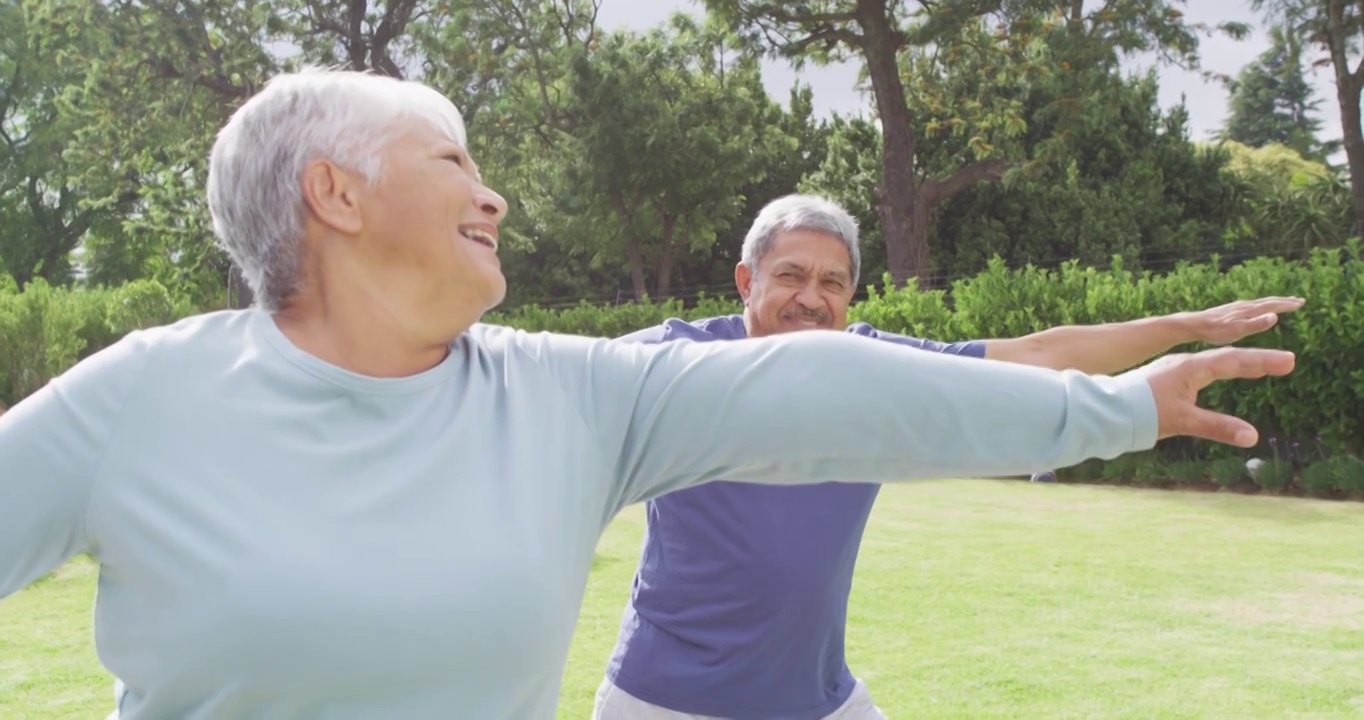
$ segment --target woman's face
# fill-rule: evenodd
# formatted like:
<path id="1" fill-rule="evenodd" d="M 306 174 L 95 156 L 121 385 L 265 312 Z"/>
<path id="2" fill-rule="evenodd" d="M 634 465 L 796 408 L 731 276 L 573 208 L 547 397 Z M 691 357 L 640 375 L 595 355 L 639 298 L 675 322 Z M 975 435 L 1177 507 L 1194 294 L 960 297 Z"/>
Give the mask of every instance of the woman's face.
<path id="1" fill-rule="evenodd" d="M 360 249 L 366 267 L 361 276 L 378 285 L 367 294 L 390 306 L 391 315 L 423 336 L 435 335 L 446 342 L 504 299 L 507 287 L 497 254 L 499 226 L 508 209 L 503 198 L 482 184 L 478 169 L 467 151 L 424 120 L 407 121 L 383 151 L 380 182 L 366 192 L 361 211 L 365 239 Z"/>

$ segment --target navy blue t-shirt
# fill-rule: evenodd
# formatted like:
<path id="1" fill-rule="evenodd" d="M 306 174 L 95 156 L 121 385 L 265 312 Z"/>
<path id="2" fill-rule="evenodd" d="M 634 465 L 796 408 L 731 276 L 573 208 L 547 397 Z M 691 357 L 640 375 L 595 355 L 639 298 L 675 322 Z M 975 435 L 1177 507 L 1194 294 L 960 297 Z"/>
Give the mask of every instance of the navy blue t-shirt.
<path id="1" fill-rule="evenodd" d="M 858 549 L 879 485 L 830 482 L 816 485 L 784 486 L 718 481 L 661 496 L 647 503 L 647 523 L 641 558 L 607 675 L 618 687 L 647 702 L 682 712 L 745 720 L 816 720 L 834 711 L 848 699 L 856 682 L 843 657 L 846 611 Z M 737 340 L 747 337 L 742 316 L 735 315 L 688 322 L 675 319 L 621 338 L 640 343 Z M 846 328 L 849 333 L 933 351 L 983 357 L 983 342 L 946 344 L 878 331 L 863 322 Z"/>

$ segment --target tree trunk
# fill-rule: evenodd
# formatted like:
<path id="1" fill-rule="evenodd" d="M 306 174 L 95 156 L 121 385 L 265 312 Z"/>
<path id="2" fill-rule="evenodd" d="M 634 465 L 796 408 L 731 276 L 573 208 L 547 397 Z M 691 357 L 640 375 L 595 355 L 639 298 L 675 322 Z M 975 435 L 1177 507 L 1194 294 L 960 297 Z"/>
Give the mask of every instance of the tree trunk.
<path id="1" fill-rule="evenodd" d="M 1364 60 L 1354 71 L 1350 68 L 1347 53 L 1348 41 L 1344 15 L 1343 0 L 1330 0 L 1328 11 L 1328 43 L 1336 81 L 1337 97 L 1341 115 L 1342 133 L 1342 143 L 1347 159 L 1356 225 L 1364 222 L 1364 131 L 1361 127 L 1361 83 L 1364 79 Z"/>
<path id="2" fill-rule="evenodd" d="M 626 242 L 626 254 L 632 281 L 632 290 L 635 301 L 639 302 L 644 300 L 647 295 L 647 287 L 644 270 L 644 263 L 638 240 L 631 239 Z"/>
<path id="3" fill-rule="evenodd" d="M 56 207 L 48 206 L 51 192 L 43 187 L 40 176 L 32 175 L 27 180 L 26 204 L 38 230 L 32 243 L 33 254 L 21 253 L 19 258 L 11 258 L 10 273 L 21 289 L 38 276 L 55 284 L 65 279 L 59 274 L 67 269 L 66 260 L 75 249 L 92 223 L 92 211 L 83 211 L 71 217 L 72 212 L 78 203 L 77 194 L 64 186 L 60 190 Z M 26 266 L 19 264 L 20 257 L 26 262 Z"/>
<path id="4" fill-rule="evenodd" d="M 918 278 L 920 287 L 926 287 L 931 274 L 931 259 L 928 244 L 927 214 L 920 211 L 921 199 L 915 180 L 915 162 L 916 140 L 897 61 L 898 51 L 903 43 L 900 30 L 892 25 L 885 0 L 858 0 L 856 11 L 858 22 L 862 29 L 861 47 L 873 89 L 877 112 L 881 122 L 883 142 L 878 211 L 886 246 L 888 268 L 896 285 L 901 287 L 911 278 Z"/>
<path id="5" fill-rule="evenodd" d="M 676 216 L 666 215 L 664 219 L 661 240 L 661 253 L 656 275 L 656 294 L 655 299 L 662 300 L 672 297 L 671 284 L 671 274 L 675 264 L 676 250 L 674 246 L 674 233 L 677 220 Z"/>
<path id="6" fill-rule="evenodd" d="M 1337 92 L 1341 109 L 1343 140 L 1343 147 L 1346 153 L 1351 185 L 1356 223 L 1364 222 L 1364 133 L 1361 129 L 1361 93 L 1359 85 L 1352 82 L 1350 87 L 1338 86 Z"/>

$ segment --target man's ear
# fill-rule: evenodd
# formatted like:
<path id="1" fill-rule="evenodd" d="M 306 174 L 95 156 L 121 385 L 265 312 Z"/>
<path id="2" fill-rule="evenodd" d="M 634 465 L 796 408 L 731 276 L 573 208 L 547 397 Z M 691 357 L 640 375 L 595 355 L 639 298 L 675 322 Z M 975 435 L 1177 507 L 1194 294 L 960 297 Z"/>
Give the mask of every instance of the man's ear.
<path id="1" fill-rule="evenodd" d="M 320 159 L 307 164 L 302 175 L 302 190 L 303 200 L 316 221 L 344 234 L 357 234 L 364 227 L 360 207 L 360 199 L 364 184 L 363 179 L 328 160 Z"/>
<path id="2" fill-rule="evenodd" d="M 736 287 L 745 305 L 747 305 L 751 292 L 751 287 L 753 280 L 753 275 L 751 269 L 745 264 L 741 262 L 735 266 L 735 277 Z"/>

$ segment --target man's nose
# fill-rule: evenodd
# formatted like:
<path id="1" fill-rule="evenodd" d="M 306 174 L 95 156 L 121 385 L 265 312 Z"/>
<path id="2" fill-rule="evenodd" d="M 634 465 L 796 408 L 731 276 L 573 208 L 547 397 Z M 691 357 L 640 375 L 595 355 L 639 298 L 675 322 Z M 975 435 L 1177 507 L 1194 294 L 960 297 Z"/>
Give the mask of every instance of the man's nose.
<path id="1" fill-rule="evenodd" d="M 807 283 L 801 289 L 795 299 L 797 303 L 807 310 L 813 312 L 818 311 L 823 305 L 817 286 L 812 283 Z"/>

